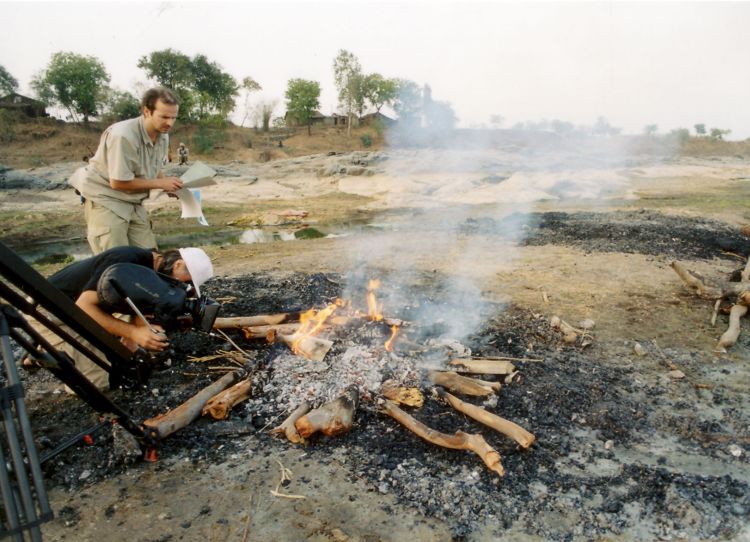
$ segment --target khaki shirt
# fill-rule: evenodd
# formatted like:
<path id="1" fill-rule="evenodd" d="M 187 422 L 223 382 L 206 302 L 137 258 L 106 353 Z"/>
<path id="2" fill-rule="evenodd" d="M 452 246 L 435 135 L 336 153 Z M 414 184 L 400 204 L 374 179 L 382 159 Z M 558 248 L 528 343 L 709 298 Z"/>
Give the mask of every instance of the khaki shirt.
<path id="1" fill-rule="evenodd" d="M 130 193 L 113 189 L 110 185 L 110 179 L 128 181 L 137 178 L 153 179 L 158 176 L 167 160 L 169 147 L 169 134 L 159 134 L 155 144 L 150 139 L 144 125 L 144 116 L 140 117 L 119 122 L 108 127 L 102 135 L 96 152 L 87 165 L 76 171 L 70 178 L 68 182 L 86 198 L 106 207 L 124 219 L 129 220 L 133 213 L 146 215 L 145 209 L 141 207 L 141 202 L 149 195 L 148 191 Z"/>

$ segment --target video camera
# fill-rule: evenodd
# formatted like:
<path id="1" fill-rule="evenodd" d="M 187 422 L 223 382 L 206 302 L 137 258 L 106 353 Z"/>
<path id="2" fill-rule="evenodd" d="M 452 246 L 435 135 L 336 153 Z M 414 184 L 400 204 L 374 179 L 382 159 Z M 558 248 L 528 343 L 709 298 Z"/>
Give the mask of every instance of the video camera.
<path id="1" fill-rule="evenodd" d="M 128 299 L 145 315 L 151 315 L 154 321 L 168 331 L 194 329 L 209 332 L 212 328 L 221 306 L 218 302 L 204 295 L 196 297 L 194 290 L 188 290 L 188 285 L 173 278 L 156 272 L 146 267 L 131 263 L 120 263 L 109 266 L 101 276 L 97 284 L 97 294 L 100 305 L 106 310 L 113 312 L 129 313 L 133 312 Z"/>

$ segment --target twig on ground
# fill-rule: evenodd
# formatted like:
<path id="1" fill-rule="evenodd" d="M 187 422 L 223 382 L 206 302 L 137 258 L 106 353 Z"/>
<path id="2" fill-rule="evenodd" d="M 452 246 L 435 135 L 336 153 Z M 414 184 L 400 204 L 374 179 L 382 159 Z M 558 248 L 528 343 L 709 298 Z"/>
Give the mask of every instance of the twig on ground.
<path id="1" fill-rule="evenodd" d="M 276 459 L 276 461 L 279 465 L 281 470 L 281 478 L 275 489 L 269 492 L 274 496 L 283 498 L 294 499 L 303 499 L 307 498 L 303 495 L 288 494 L 282 493 L 279 490 L 283 484 L 287 481 L 291 481 L 291 477 L 292 473 L 290 469 L 284 467 L 280 460 Z"/>
<path id="2" fill-rule="evenodd" d="M 248 356 L 247 352 L 245 351 L 241 348 L 224 332 L 220 329 L 216 329 L 228 342 L 244 355 Z"/>

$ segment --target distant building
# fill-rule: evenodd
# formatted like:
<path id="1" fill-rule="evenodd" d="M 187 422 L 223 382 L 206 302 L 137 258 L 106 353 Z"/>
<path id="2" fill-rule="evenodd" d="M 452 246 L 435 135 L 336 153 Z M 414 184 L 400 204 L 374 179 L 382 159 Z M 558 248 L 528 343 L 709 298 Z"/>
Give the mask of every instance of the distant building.
<path id="1" fill-rule="evenodd" d="M 16 93 L 12 93 L 8 95 L 0 98 L 0 109 L 20 111 L 29 117 L 45 117 L 49 116 L 46 110 L 46 105 L 42 102 Z"/>
<path id="2" fill-rule="evenodd" d="M 330 118 L 315 110 L 312 115 L 310 121 L 310 125 L 317 125 L 324 124 L 326 125 L 331 124 Z M 291 127 L 298 126 L 302 126 L 295 117 L 294 117 L 287 111 L 284 116 L 284 119 L 286 126 Z"/>
<path id="3" fill-rule="evenodd" d="M 337 113 L 333 113 L 330 118 L 331 120 L 330 124 L 334 126 L 346 126 L 347 124 L 348 119 L 347 115 L 341 115 Z"/>
<path id="4" fill-rule="evenodd" d="M 375 112 L 373 113 L 365 114 L 359 119 L 359 123 L 364 126 L 371 126 L 377 123 L 384 127 L 388 127 L 393 125 L 397 123 L 397 121 L 379 112 Z"/>

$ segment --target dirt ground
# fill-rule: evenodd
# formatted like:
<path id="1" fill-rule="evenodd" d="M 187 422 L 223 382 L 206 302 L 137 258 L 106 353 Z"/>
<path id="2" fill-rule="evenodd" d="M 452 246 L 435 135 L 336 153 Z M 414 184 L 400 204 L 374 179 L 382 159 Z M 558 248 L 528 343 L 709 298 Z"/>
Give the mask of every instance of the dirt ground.
<path id="1" fill-rule="evenodd" d="M 289 303 L 321 303 L 326 296 L 302 296 L 321 275 L 345 295 L 358 289 L 364 276 L 381 278 L 385 313 L 431 327 L 437 325 L 476 352 L 544 359 L 541 363 L 520 364 L 524 381 L 502 388 L 498 411 L 537 435 L 537 443 L 527 453 L 503 443 L 506 479 L 496 480 L 471 453 L 439 451 L 383 419 L 371 402 L 344 440 L 316 439 L 306 448 L 268 438 L 273 413 L 284 414 L 281 393 L 262 387 L 251 404 L 214 426 L 203 420 L 164 448 L 157 463 L 112 464 L 106 440 L 93 451 L 84 447 L 68 452 L 45 471 L 55 519 L 42 527 L 46 540 L 68 540 L 350 540 L 750 540 L 750 412 L 748 403 L 750 343 L 745 333 L 726 355 L 713 352 L 727 321 L 724 314 L 711 326 L 713 302 L 692 296 L 668 265 L 674 259 L 710 280 L 722 280 L 744 263 L 750 244 L 740 228 L 749 222 L 750 167 L 744 157 L 633 156 L 602 151 L 583 158 L 577 152 L 504 148 L 478 152 L 404 151 L 312 155 L 265 163 L 232 161 L 209 163 L 219 171 L 218 185 L 202 190 L 209 230 L 178 219 L 175 202 L 158 200 L 151 204 L 161 243 L 202 245 L 213 259 L 217 276 L 207 284 L 208 294 L 233 300 L 246 294 L 249 305 L 229 301 L 225 308 L 236 315 L 284 308 L 278 296 L 289 294 Z M 37 261 L 40 253 L 85 254 L 80 212 L 70 190 L 0 189 L 1 212 L 16 219 L 2 238 L 47 274 L 60 266 Z M 45 402 L 70 410 L 70 419 L 86 420 L 87 408 L 59 395 L 59 382 L 37 375 L 28 379 L 27 403 L 45 429 L 53 428 L 55 416 Z M 575 326 L 592 319 L 592 345 L 564 345 L 547 322 L 555 314 Z M 325 237 L 248 244 L 236 241 L 245 231 L 292 232 L 314 227 Z M 67 162 L 26 171 L 54 183 L 78 166 Z M 137 410 L 175 406 L 161 381 L 162 392 L 129 406 Z M 282 464 L 294 474 L 284 492 L 304 495 L 304 500 L 275 497 Z M 55 243 L 31 226 L 46 220 L 69 241 Z M 434 302 L 444 313 L 422 321 L 421 306 Z M 466 418 L 455 417 L 462 426 L 442 430 L 482 431 Z M 427 409 L 424 415 L 436 424 L 446 423 L 445 414 Z M 285 216 L 285 209 L 308 211 L 302 220 Z M 389 447 L 403 448 L 390 463 Z M 258 356 L 269 356 L 268 347 L 259 347 Z"/>

